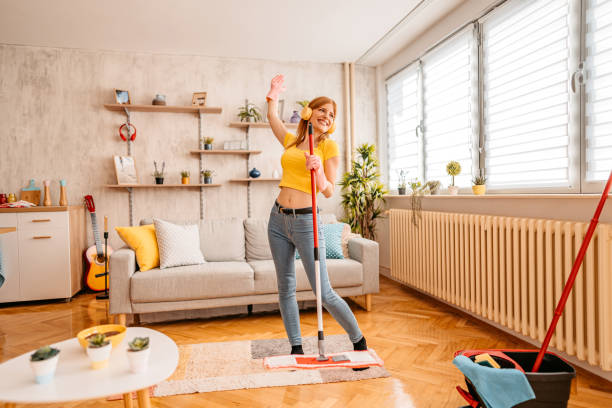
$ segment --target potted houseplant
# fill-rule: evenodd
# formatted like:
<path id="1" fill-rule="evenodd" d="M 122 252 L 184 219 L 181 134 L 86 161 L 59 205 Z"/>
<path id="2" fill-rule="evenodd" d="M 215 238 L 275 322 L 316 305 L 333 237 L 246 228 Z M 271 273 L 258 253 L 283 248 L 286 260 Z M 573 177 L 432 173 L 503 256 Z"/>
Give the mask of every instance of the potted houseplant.
<path id="1" fill-rule="evenodd" d="M 398 172 L 399 179 L 398 188 L 398 194 L 401 195 L 405 195 L 406 193 L 406 177 L 408 173 L 406 170 L 403 169 Z"/>
<path id="2" fill-rule="evenodd" d="M 60 350 L 49 346 L 45 346 L 37 350 L 30 357 L 30 364 L 35 376 L 35 381 L 39 384 L 44 384 L 48 383 L 53 379 L 59 357 Z"/>
<path id="3" fill-rule="evenodd" d="M 91 361 L 93 369 L 100 369 L 106 367 L 110 358 L 112 347 L 110 340 L 106 339 L 105 335 L 101 333 L 96 333 L 89 338 L 88 341 L 87 354 Z"/>
<path id="4" fill-rule="evenodd" d="M 188 170 L 184 170 L 182 171 L 181 172 L 181 183 L 185 185 L 190 183 L 190 173 Z"/>
<path id="5" fill-rule="evenodd" d="M 127 354 L 130 368 L 133 373 L 141 373 L 145 371 L 147 367 L 150 353 L 149 341 L 149 337 L 136 337 L 130 342 L 128 342 L 128 346 L 129 346 Z"/>
<path id="6" fill-rule="evenodd" d="M 459 162 L 455 161 L 451 161 L 447 164 L 446 168 L 447 174 L 449 174 L 452 178 L 452 182 L 448 189 L 450 195 L 457 195 L 459 191 L 459 189 L 455 184 L 455 176 L 459 175 L 461 171 L 461 166 Z"/>
<path id="7" fill-rule="evenodd" d="M 204 179 L 204 184 L 212 184 L 212 175 L 214 174 L 214 170 L 207 169 L 203 169 L 201 173 Z"/>
<path id="8" fill-rule="evenodd" d="M 261 114 L 258 108 L 253 104 L 248 102 L 248 100 L 245 100 L 245 105 L 239 108 L 238 116 L 241 122 L 245 121 L 248 122 L 257 122 L 262 120 Z"/>
<path id="9" fill-rule="evenodd" d="M 357 148 L 356 158 L 352 163 L 350 172 L 345 173 L 340 184 L 342 188 L 342 204 L 345 214 L 343 221 L 350 225 L 352 231 L 358 233 L 368 239 L 375 240 L 376 219 L 382 215 L 383 210 L 384 196 L 387 192 L 379 179 L 380 175 L 378 171 L 378 161 L 375 155 L 375 145 L 363 144 Z"/>
<path id="10" fill-rule="evenodd" d="M 423 185 L 418 179 L 414 179 L 410 184 L 411 190 L 411 198 L 410 207 L 412 211 L 411 216 L 412 221 L 415 226 L 418 226 L 418 222 L 421 218 L 422 204 L 422 200 L 423 196 L 430 192 L 429 188 L 427 183 Z"/>
<path id="11" fill-rule="evenodd" d="M 440 186 L 440 181 L 434 180 L 430 180 L 432 181 L 427 181 L 423 187 L 427 195 L 427 193 L 428 193 L 432 195 L 436 195 Z"/>
<path id="12" fill-rule="evenodd" d="M 212 144 L 214 140 L 215 139 L 211 137 L 207 137 L 205 138 L 204 139 L 204 150 L 212 150 L 213 148 Z"/>
<path id="13" fill-rule="evenodd" d="M 473 178 L 473 183 L 472 190 L 474 195 L 485 195 L 486 191 L 486 177 L 482 176 L 478 176 Z"/>
<path id="14" fill-rule="evenodd" d="M 165 162 L 162 162 L 161 170 L 158 169 L 157 163 L 158 162 L 154 161 L 154 167 L 155 169 L 152 175 L 154 176 L 157 185 L 158 184 L 163 184 L 164 179 L 165 167 Z"/>

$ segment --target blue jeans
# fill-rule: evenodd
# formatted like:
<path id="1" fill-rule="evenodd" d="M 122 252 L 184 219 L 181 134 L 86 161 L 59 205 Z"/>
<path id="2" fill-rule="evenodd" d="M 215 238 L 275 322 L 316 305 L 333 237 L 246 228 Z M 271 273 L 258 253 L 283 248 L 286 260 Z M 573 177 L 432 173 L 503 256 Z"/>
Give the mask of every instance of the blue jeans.
<path id="1" fill-rule="evenodd" d="M 280 309 L 284 325 L 291 345 L 302 345 L 300 328 L 299 311 L 296 296 L 295 249 L 299 252 L 303 264 L 310 284 L 314 293 L 316 286 L 312 214 L 288 214 L 280 213 L 275 203 L 270 215 L 268 227 L 268 238 L 276 270 Z M 322 304 L 325 308 L 345 330 L 353 344 L 361 339 L 362 335 L 354 315 L 345 301 L 331 288 L 326 268 L 325 243 L 321 226 L 319 223 L 319 259 L 321 279 L 321 292 Z"/>

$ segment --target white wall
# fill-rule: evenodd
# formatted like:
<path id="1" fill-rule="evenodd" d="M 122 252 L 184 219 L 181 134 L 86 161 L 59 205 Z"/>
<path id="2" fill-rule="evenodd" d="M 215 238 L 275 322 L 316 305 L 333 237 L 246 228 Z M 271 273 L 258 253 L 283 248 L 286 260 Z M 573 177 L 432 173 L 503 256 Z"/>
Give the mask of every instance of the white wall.
<path id="1" fill-rule="evenodd" d="M 204 135 L 215 137 L 215 147 L 222 147 L 224 140 L 244 139 L 244 130 L 228 128 L 227 123 L 237 120 L 236 113 L 245 98 L 263 108 L 270 79 L 279 72 L 285 74 L 288 91 L 284 95 L 286 121 L 297 107 L 295 101 L 327 95 L 335 99 L 339 106 L 337 129 L 333 136 L 344 156 L 344 82 L 342 65 L 300 62 L 286 63 L 273 61 L 81 50 L 5 45 L 0 46 L 0 191 L 17 193 L 32 177 L 40 187 L 43 179 L 50 179 L 53 205 L 57 205 L 59 198 L 59 179 L 66 179 L 69 204 L 80 204 L 83 194 L 93 194 L 99 219 L 108 214 L 110 227 L 128 224 L 128 194 L 122 190 L 104 188 L 103 184 L 116 184 L 112 155 L 127 155 L 127 147 L 117 134 L 119 125 L 125 121 L 125 115 L 104 109 L 103 103 L 114 103 L 113 88 L 128 89 L 133 104 L 150 104 L 156 93 L 166 94 L 168 105 L 190 105 L 193 91 L 208 91 L 207 105 L 223 107 L 221 115 L 204 115 Z M 156 113 L 134 112 L 131 119 L 138 131 L 133 151 L 141 183 L 152 183 L 153 160 L 166 162 L 167 175 L 164 183 L 180 183 L 180 170 L 191 170 L 192 183 L 197 182 L 198 159 L 188 151 L 198 148 L 198 123 L 196 114 Z M 242 156 L 206 157 L 205 167 L 216 170 L 214 181 L 223 183 L 220 188 L 206 189 L 205 218 L 247 217 L 247 184 L 228 183 L 229 178 L 246 177 L 246 159 Z M 199 218 L 199 193 L 197 189 L 163 189 L 159 190 L 136 190 L 135 195 L 134 219 L 153 216 L 179 220 Z M 376 141 L 376 124 L 375 69 L 357 65 L 356 70 L 357 95 L 356 144 Z M 251 136 L 252 149 L 263 150 L 262 154 L 253 156 L 251 163 L 269 178 L 280 165 L 281 147 L 268 129 L 254 129 Z M 253 184 L 253 217 L 266 217 L 278 191 L 275 183 Z M 339 188 L 331 200 L 320 199 L 322 209 L 341 215 Z M 123 245 L 113 232 L 109 244 L 116 248 Z M 338 178 L 345 172 L 343 159 Z"/>

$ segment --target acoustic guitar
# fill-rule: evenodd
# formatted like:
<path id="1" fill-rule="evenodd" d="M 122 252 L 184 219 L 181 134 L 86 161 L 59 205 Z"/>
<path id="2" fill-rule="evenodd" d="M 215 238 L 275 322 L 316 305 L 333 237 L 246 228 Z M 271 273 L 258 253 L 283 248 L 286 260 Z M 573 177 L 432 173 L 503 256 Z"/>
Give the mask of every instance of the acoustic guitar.
<path id="1" fill-rule="evenodd" d="M 84 199 L 85 204 L 91 215 L 92 228 L 94 235 L 95 245 L 90 247 L 85 251 L 83 256 L 86 264 L 85 268 L 84 281 L 87 286 L 94 291 L 102 291 L 106 289 L 105 282 L 109 281 L 105 277 L 105 253 L 99 235 L 95 210 L 95 204 L 91 195 L 86 195 Z M 112 248 L 108 247 L 108 258 L 113 253 Z"/>

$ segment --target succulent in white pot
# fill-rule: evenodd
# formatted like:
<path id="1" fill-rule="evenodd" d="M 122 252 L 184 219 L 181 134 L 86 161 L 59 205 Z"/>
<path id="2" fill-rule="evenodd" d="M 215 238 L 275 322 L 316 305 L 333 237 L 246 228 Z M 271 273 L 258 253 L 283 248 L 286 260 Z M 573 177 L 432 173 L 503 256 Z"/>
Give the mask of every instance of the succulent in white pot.
<path id="1" fill-rule="evenodd" d="M 133 373 L 141 373 L 145 371 L 147 367 L 150 354 L 149 337 L 135 337 L 131 342 L 127 342 L 129 347 L 127 352 L 130 368 Z"/>
<path id="2" fill-rule="evenodd" d="M 94 335 L 88 339 L 87 355 L 88 355 L 92 364 L 92 369 L 101 369 L 107 366 L 109 361 L 112 349 L 112 345 L 110 341 L 106 339 L 106 335 L 99 333 Z"/>
<path id="3" fill-rule="evenodd" d="M 60 350 L 49 346 L 45 346 L 37 350 L 30 357 L 30 364 L 35 376 L 35 381 L 39 384 L 44 384 L 49 383 L 53 379 L 59 357 Z"/>

